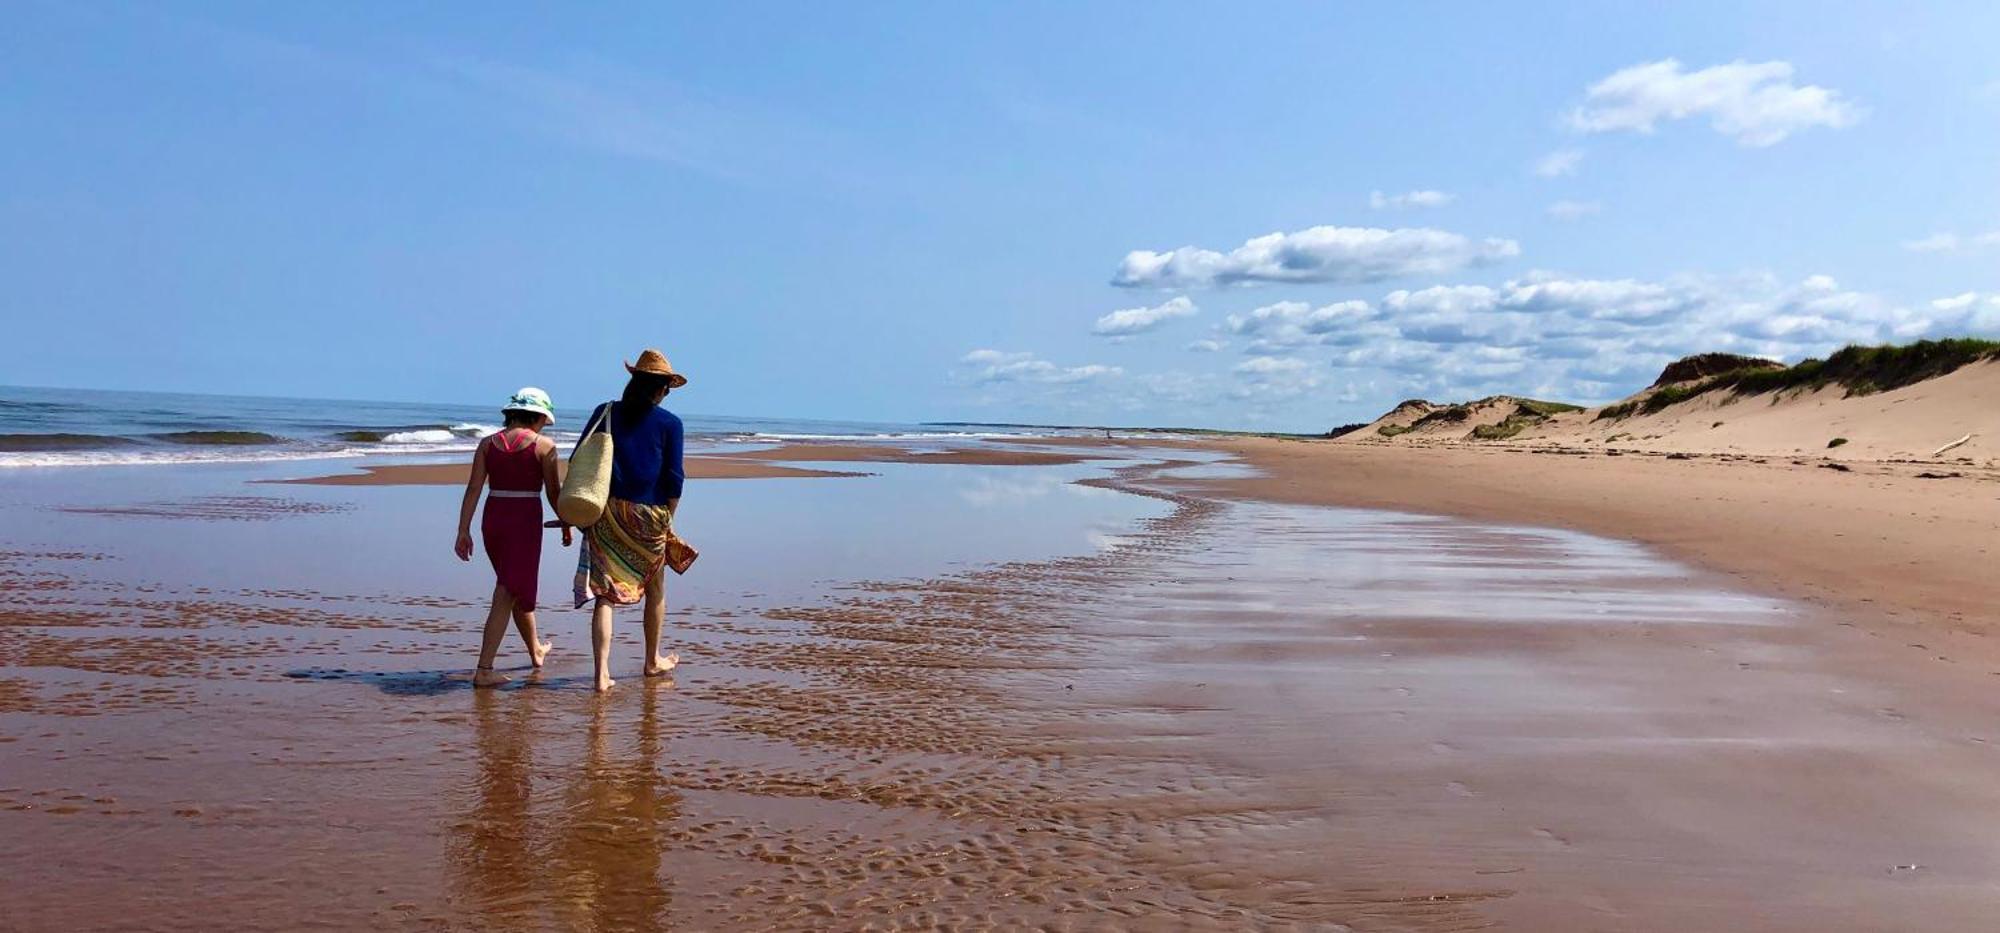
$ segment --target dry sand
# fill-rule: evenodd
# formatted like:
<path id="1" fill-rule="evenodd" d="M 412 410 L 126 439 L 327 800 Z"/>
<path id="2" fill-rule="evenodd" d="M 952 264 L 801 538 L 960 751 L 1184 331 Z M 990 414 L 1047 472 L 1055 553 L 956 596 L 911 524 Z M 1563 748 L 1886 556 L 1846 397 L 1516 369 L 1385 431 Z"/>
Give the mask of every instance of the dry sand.
<path id="1" fill-rule="evenodd" d="M 1963 463 L 2000 467 L 2000 360 L 1971 364 L 1947 375 L 1886 392 L 1851 396 L 1838 385 L 1813 391 L 1747 395 L 1713 392 L 1648 415 L 1618 420 L 1596 418 L 1593 412 L 1566 415 L 1523 434 L 1523 439 L 1573 443 L 1587 442 L 1647 450 L 1821 456 L 1847 460 L 1920 460 L 1946 466 Z M 1965 443 L 1935 458 L 1931 453 L 1970 434 Z M 1845 442 L 1829 448 L 1837 438 Z"/>

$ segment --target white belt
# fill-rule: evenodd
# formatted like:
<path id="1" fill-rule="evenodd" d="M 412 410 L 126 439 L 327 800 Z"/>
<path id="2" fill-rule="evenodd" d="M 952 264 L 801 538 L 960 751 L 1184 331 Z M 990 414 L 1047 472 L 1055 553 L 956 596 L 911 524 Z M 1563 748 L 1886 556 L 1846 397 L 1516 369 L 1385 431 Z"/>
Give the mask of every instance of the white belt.
<path id="1" fill-rule="evenodd" d="M 516 490 L 496 490 L 489 490 L 488 496 L 492 498 L 524 498 L 531 499 L 538 498 L 542 495 L 542 491 Z"/>

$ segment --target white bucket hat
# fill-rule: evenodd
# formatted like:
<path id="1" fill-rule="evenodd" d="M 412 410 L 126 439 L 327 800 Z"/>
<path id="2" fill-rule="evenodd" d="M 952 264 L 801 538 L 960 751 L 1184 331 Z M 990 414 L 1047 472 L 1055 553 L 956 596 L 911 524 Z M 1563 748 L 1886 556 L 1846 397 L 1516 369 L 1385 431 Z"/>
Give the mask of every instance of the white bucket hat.
<path id="1" fill-rule="evenodd" d="M 517 411 L 539 414 L 547 417 L 552 425 L 555 421 L 555 412 L 551 398 L 545 391 L 536 387 L 523 387 L 510 397 L 502 409 L 503 413 Z"/>

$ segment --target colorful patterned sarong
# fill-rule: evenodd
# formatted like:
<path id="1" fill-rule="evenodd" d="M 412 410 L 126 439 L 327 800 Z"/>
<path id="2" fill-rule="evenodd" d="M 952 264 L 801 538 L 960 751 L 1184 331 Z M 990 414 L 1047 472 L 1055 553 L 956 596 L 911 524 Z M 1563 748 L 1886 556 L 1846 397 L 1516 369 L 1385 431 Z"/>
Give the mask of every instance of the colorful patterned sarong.
<path id="1" fill-rule="evenodd" d="M 641 602 L 647 582 L 665 566 L 672 566 L 678 574 L 686 571 L 698 553 L 672 531 L 672 513 L 666 506 L 642 504 L 611 498 L 600 521 L 584 530 L 574 582 L 575 607 L 580 608 L 595 598 L 603 598 L 618 606 Z"/>

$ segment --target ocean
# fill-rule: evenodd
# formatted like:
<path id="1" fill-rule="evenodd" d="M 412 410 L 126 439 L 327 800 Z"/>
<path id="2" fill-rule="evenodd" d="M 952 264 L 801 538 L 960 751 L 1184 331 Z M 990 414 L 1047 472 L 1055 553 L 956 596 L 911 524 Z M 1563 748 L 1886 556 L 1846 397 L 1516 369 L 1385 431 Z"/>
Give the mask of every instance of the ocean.
<path id="1" fill-rule="evenodd" d="M 305 460 L 470 451 L 481 437 L 499 429 L 500 413 L 490 406 L 402 402 L 355 401 L 0 386 L 0 468 Z M 1070 429 L 1008 425 L 887 423 L 681 414 L 688 428 L 690 449 L 709 449 L 735 444 L 805 439 L 874 438 L 943 439 L 1064 434 Z M 589 409 L 564 409 L 550 435 L 562 444 L 573 440 Z"/>

